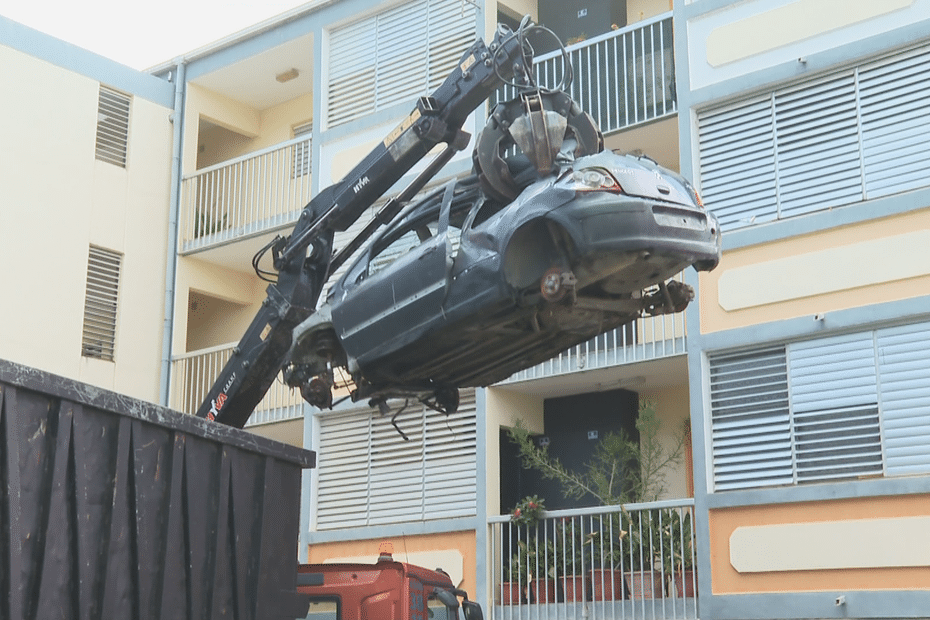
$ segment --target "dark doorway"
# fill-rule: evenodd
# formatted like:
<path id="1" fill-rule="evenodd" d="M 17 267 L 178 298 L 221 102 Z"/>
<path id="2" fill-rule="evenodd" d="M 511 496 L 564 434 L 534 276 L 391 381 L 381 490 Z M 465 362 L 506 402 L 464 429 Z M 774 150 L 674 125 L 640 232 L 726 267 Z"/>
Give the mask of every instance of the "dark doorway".
<path id="1" fill-rule="evenodd" d="M 635 427 L 639 398 L 635 392 L 624 390 L 608 391 L 547 399 L 544 404 L 544 433 L 535 437 L 536 443 L 547 442 L 550 455 L 557 458 L 569 469 L 579 472 L 589 460 L 596 445 L 606 434 L 624 429 L 634 441 L 638 441 L 638 432 Z M 500 446 L 500 461 L 501 465 L 500 496 L 502 514 L 508 513 L 519 500 L 527 496 L 537 495 L 545 500 L 546 508 L 551 510 L 596 505 L 594 498 L 569 499 L 563 495 L 557 482 L 546 479 L 536 471 L 523 469 L 516 445 L 511 441 L 505 429 L 501 429 Z"/>

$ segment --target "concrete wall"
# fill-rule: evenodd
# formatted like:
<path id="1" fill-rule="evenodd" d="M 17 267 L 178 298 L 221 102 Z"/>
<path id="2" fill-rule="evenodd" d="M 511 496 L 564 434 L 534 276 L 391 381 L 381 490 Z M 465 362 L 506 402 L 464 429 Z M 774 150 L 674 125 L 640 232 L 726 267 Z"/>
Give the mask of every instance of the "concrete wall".
<path id="1" fill-rule="evenodd" d="M 3 146 L 0 186 L 3 190 L 0 218 L 0 251 L 7 269 L 4 278 L 4 302 L 0 307 L 0 356 L 151 401 L 157 401 L 163 327 L 172 131 L 169 108 L 137 95 L 131 99 L 128 155 L 126 169 L 94 159 L 99 80 L 0 44 L 0 61 L 8 95 L 0 100 L 0 142 Z M 122 253 L 115 358 L 114 363 L 80 356 L 88 251 L 91 244 Z"/>

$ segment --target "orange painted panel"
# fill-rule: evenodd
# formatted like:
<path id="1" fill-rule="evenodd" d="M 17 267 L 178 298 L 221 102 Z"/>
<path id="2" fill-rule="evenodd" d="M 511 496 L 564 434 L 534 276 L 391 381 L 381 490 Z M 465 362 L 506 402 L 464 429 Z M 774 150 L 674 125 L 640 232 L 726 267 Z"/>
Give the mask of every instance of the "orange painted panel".
<path id="1" fill-rule="evenodd" d="M 730 563 L 730 539 L 737 527 L 841 521 L 849 520 L 923 516 L 930 515 L 930 495 L 912 496 L 874 497 L 803 503 L 753 506 L 710 510 L 709 518 L 710 534 L 712 590 L 714 594 L 728 594 L 868 590 L 930 590 L 930 567 L 807 570 L 740 574 Z M 893 544 L 896 541 L 866 539 L 849 541 L 849 545 L 870 545 Z M 910 541 L 916 544 L 926 544 L 926 541 Z M 758 553 L 765 553 L 765 549 L 759 549 Z"/>

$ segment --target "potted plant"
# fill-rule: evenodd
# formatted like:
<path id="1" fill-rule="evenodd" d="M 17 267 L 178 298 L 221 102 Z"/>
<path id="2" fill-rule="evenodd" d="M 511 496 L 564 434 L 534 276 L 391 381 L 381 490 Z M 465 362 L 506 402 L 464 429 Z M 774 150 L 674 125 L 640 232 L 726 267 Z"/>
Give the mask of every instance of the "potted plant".
<path id="1" fill-rule="evenodd" d="M 640 441 L 634 441 L 623 431 L 608 433 L 597 445 L 590 460 L 581 471 L 571 471 L 548 454 L 547 447 L 538 447 L 520 422 L 509 430 L 510 437 L 517 445 L 524 467 L 534 469 L 545 477 L 558 481 L 566 497 L 577 499 L 590 496 L 603 506 L 656 501 L 666 490 L 668 468 L 680 462 L 684 444 L 684 433 L 676 434 L 670 448 L 659 439 L 661 421 L 657 418 L 654 403 L 642 399 L 636 424 Z M 651 572 L 655 564 L 662 560 L 658 556 L 660 535 L 651 512 L 642 512 L 632 515 L 624 509 L 615 516 L 604 532 L 589 532 L 588 546 L 592 572 L 591 585 L 596 597 L 653 596 L 663 591 L 662 577 Z M 625 583 L 621 572 L 628 572 L 630 583 Z M 606 548 L 607 556 L 595 551 Z"/>
<path id="2" fill-rule="evenodd" d="M 541 544 L 539 540 L 538 526 L 545 510 L 544 502 L 536 495 L 526 497 L 519 502 L 511 512 L 511 522 L 516 525 L 517 548 L 505 570 L 507 581 L 502 583 L 501 604 L 515 604 L 519 602 L 556 602 L 556 588 L 554 580 L 550 579 L 555 561 L 555 548 L 551 541 Z"/>
<path id="3" fill-rule="evenodd" d="M 669 577 L 667 586 L 669 595 L 688 598 L 694 597 L 695 593 L 694 553 L 692 534 L 692 516 L 690 512 L 669 509 L 663 512 L 662 535 L 663 565 Z"/>
<path id="4" fill-rule="evenodd" d="M 556 579 L 557 587 L 557 598 L 559 602 L 582 602 L 586 599 L 585 574 L 585 562 L 582 550 L 583 540 L 581 523 L 571 518 L 563 518 L 553 523 L 552 533 L 554 548 L 554 556 L 555 560 L 551 575 Z"/>

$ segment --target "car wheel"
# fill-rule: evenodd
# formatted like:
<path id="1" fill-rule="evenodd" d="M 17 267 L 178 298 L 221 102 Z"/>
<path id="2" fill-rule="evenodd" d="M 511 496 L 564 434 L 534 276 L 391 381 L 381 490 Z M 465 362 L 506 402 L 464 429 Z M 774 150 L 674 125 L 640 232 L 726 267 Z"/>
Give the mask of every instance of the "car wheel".
<path id="1" fill-rule="evenodd" d="M 571 271 L 560 267 L 551 267 L 542 277 L 540 283 L 540 289 L 542 296 L 546 301 L 553 302 L 557 302 L 564 298 L 569 291 L 574 291 L 577 280 Z"/>

